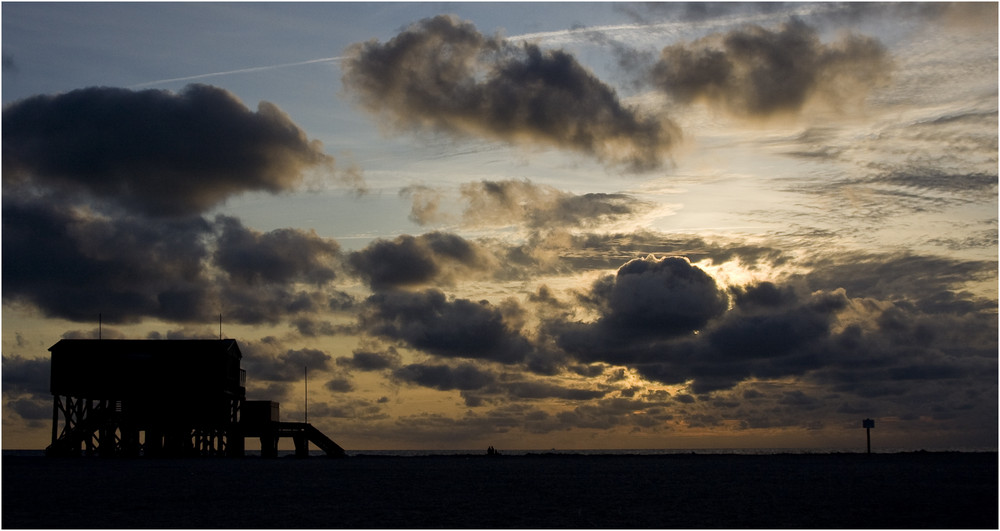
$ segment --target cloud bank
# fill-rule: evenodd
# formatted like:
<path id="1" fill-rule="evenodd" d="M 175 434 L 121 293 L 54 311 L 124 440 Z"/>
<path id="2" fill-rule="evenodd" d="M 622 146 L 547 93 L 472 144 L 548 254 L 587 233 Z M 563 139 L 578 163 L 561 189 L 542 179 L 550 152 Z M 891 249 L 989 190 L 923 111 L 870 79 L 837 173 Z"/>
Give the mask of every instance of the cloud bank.
<path id="1" fill-rule="evenodd" d="M 275 105 L 262 101 L 256 112 L 250 111 L 233 94 L 215 87 L 193 84 L 181 92 L 92 88 L 51 96 L 37 96 L 10 104 L 3 112 L 3 246 L 4 301 L 30 302 L 48 315 L 89 322 L 101 313 L 107 322 L 137 322 L 148 316 L 176 322 L 204 322 L 209 315 L 224 313 L 237 322 L 270 322 L 326 305 L 323 288 L 336 277 L 340 246 L 309 231 L 285 228 L 263 234 L 244 227 L 237 218 L 219 217 L 212 221 L 202 216 L 229 197 L 252 191 L 278 193 L 295 189 L 309 170 L 333 171 L 333 160 Z"/>

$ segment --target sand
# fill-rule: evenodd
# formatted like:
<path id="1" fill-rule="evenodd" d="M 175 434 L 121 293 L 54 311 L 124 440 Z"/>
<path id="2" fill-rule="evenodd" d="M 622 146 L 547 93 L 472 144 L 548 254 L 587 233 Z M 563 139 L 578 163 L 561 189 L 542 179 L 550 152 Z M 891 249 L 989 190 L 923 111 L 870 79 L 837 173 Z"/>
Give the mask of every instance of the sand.
<path id="1" fill-rule="evenodd" d="M 582 456 L 571 455 L 388 457 L 355 456 L 344 459 L 311 458 L 182 460 L 18 457 L 2 458 L 2 524 L 4 528 L 671 528 L 998 528 L 997 453 L 915 453 L 899 454 Z"/>

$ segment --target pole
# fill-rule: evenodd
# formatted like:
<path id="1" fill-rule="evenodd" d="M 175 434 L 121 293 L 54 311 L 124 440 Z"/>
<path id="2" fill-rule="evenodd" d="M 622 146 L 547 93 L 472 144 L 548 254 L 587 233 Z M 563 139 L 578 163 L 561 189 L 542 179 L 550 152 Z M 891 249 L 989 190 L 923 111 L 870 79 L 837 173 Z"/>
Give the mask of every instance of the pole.
<path id="1" fill-rule="evenodd" d="M 871 452 L 871 448 L 870 429 L 872 428 L 866 428 L 867 444 L 867 453 L 870 454 Z"/>
<path id="2" fill-rule="evenodd" d="M 305 382 L 304 401 L 304 422 L 308 424 L 308 367 L 304 365 L 304 378 Z"/>

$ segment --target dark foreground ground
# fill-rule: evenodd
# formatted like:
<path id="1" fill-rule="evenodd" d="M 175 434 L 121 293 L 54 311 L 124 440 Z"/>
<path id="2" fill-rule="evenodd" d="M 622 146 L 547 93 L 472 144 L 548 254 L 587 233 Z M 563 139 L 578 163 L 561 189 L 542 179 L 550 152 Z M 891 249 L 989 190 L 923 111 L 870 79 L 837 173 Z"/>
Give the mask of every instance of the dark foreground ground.
<path id="1" fill-rule="evenodd" d="M 320 458 L 161 460 L 58 459 L 39 457 L 4 457 L 2 461 L 2 527 L 15 528 L 553 528 L 998 528 L 998 464 L 997 453 L 909 453 L 905 454 L 592 456 L 521 456 L 351 457 L 340 460 Z"/>

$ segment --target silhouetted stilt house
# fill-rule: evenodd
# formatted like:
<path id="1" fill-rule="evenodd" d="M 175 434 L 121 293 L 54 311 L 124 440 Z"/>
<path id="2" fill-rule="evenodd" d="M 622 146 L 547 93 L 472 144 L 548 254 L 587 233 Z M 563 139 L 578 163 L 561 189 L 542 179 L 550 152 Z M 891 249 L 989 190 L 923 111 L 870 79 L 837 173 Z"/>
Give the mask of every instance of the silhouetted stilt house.
<path id="1" fill-rule="evenodd" d="M 312 442 L 330 456 L 344 456 L 344 450 L 308 423 L 280 422 L 277 402 L 246 400 L 246 373 L 240 366 L 242 355 L 236 340 L 76 340 L 64 339 L 51 347 L 51 391 L 54 397 L 52 443 L 46 450 L 48 455 L 165 456 L 244 456 L 246 436 L 260 438 L 262 456 L 276 457 L 278 438 L 293 438 L 297 456 L 308 456 L 308 443 Z"/>

